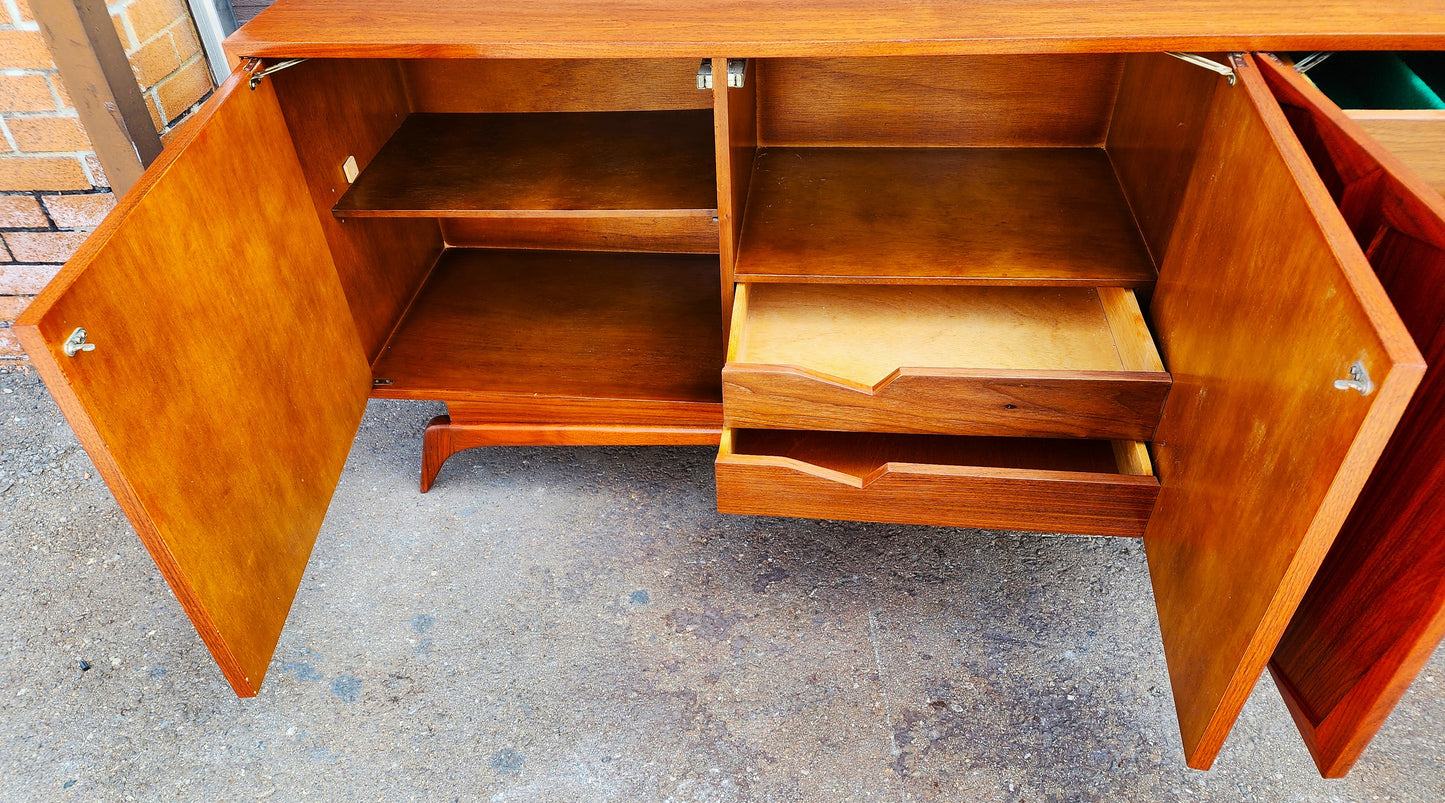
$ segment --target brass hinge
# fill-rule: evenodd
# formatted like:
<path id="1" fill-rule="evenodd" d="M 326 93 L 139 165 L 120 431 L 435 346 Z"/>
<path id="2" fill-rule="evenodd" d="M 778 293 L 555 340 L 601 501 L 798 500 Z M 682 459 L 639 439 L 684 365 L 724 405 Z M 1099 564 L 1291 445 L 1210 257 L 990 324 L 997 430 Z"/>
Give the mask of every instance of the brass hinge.
<path id="1" fill-rule="evenodd" d="M 303 58 L 297 58 L 280 61 L 264 69 L 256 69 L 262 62 L 258 59 L 254 59 L 252 69 L 255 70 L 249 78 L 249 85 L 252 90 L 257 89 L 264 78 L 270 75 L 297 65 L 309 59 Z"/>

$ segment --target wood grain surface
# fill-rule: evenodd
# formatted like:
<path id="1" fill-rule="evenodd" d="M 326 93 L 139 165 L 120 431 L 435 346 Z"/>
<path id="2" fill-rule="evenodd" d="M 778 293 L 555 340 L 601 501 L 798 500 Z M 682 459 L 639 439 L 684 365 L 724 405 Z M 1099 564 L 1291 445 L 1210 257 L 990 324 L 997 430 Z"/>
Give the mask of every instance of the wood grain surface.
<path id="1" fill-rule="evenodd" d="M 225 82 L 15 325 L 17 333 L 66 416 L 238 696 L 254 696 L 260 686 L 361 418 L 370 382 L 366 359 L 270 80 L 248 90 L 246 73 L 239 71 Z M 84 327 L 95 350 L 65 357 L 61 345 L 76 327 Z"/>
<path id="2" fill-rule="evenodd" d="M 1424 367 L 1419 353 L 1250 58 L 1234 58 L 1238 86 L 1217 78 L 1210 117 L 1153 299 L 1154 329 L 1174 381 L 1155 441 L 1155 462 L 1162 489 L 1144 538 L 1186 759 L 1191 767 L 1209 768 L 1418 382 Z M 1375 386 L 1371 395 L 1334 387 L 1358 360 L 1366 366 Z"/>
<path id="3" fill-rule="evenodd" d="M 1430 367 L 1272 657 L 1271 669 L 1323 775 L 1331 778 L 1347 773 L 1445 635 L 1445 414 L 1445 240 L 1445 201 L 1391 153 L 1291 69 L 1262 58 L 1260 68 L 1314 163 L 1335 182 L 1330 187 L 1375 272 Z"/>
<path id="4" fill-rule="evenodd" d="M 735 276 L 740 281 L 828 281 L 905 283 L 1050 284 L 1085 286 L 1142 286 L 1155 280 L 1155 269 L 1103 149 L 1097 148 L 763 148 L 757 155 Z"/>
<path id="5" fill-rule="evenodd" d="M 430 421 L 424 432 L 420 491 L 425 494 L 432 487 L 440 470 L 449 457 L 466 449 L 496 446 L 589 446 L 716 445 L 722 432 L 718 427 L 696 426 L 669 427 L 664 425 L 574 424 L 454 423 L 449 416 L 438 416 Z"/>
<path id="6" fill-rule="evenodd" d="M 758 83 L 756 60 L 749 60 L 744 75 L 744 86 L 733 88 L 720 81 L 714 80 L 717 178 L 723 315 L 724 330 L 729 326 L 733 306 L 734 276 L 740 237 L 758 143 L 757 97 Z M 715 76 L 727 75 L 727 59 L 715 58 L 712 63 Z"/>
<path id="7" fill-rule="evenodd" d="M 699 58 L 672 59 L 519 59 L 491 60 L 459 59 L 407 59 L 399 61 L 413 112 L 436 113 L 504 112 L 509 113 L 708 109 L 713 105 L 712 93 L 695 88 Z"/>
<path id="8" fill-rule="evenodd" d="M 443 238 L 448 246 L 486 248 L 718 254 L 719 250 L 718 226 L 710 217 L 698 215 L 683 217 L 602 217 L 444 218 L 440 220 Z"/>
<path id="9" fill-rule="evenodd" d="M 464 249 L 448 249 L 373 367 L 375 378 L 391 382 L 373 388 L 373 396 L 454 401 L 519 400 L 538 397 L 608 400 L 623 408 L 635 401 L 666 401 L 693 406 L 699 423 L 715 422 L 721 397 L 720 374 L 724 359 L 723 337 L 718 321 L 718 261 L 712 256 Z"/>
<path id="10" fill-rule="evenodd" d="M 1102 146 L 1107 131 L 1124 58 L 1116 54 L 938 57 L 934 58 L 827 58 L 758 60 L 758 136 L 763 146 L 966 146 L 999 147 L 1036 146 Z"/>
<path id="11" fill-rule="evenodd" d="M 1445 195 L 1445 110 L 1389 111 L 1352 110 L 1347 112 L 1367 134 L 1390 151 L 1407 167 L 1427 182 L 1437 194 Z"/>
<path id="12" fill-rule="evenodd" d="M 1167 249 L 1205 129 L 1216 79 L 1210 72 L 1164 54 L 1132 54 L 1127 57 L 1108 134 L 1106 150 L 1148 247 L 1158 265 Z"/>
<path id="13" fill-rule="evenodd" d="M 1286 0 L 1126 0 L 1103 8 L 1073 0 L 939 0 L 923 3 L 894 0 L 636 0 L 623 4 L 576 0 L 552 0 L 543 14 L 532 0 L 373 0 L 360 7 L 352 0 L 280 0 L 227 40 L 227 53 L 236 56 L 379 56 L 405 58 L 476 57 L 512 58 L 849 56 L 996 53 L 1213 51 L 1239 50 L 1438 49 L 1445 46 L 1445 10 L 1437 0 L 1400 0 L 1365 5 L 1357 0 L 1319 0 L 1307 4 Z"/>
<path id="14" fill-rule="evenodd" d="M 703 217 L 710 220 L 716 213 L 713 122 L 711 110 L 506 114 L 411 114 L 334 207 L 337 216 L 490 217 Z"/>
<path id="15" fill-rule="evenodd" d="M 330 210 L 349 186 L 341 165 L 351 156 L 364 169 L 407 117 L 408 103 L 397 64 L 385 61 L 315 60 L 278 72 L 264 80 L 273 82 L 294 146 L 368 360 L 375 357 L 442 250 L 442 238 L 435 220 L 337 220 Z"/>
<path id="16" fill-rule="evenodd" d="M 1141 535 L 1159 489 L 1155 477 L 1122 474 L 1110 442 L 1027 438 L 967 438 L 947 436 L 725 429 L 716 467 L 719 512 L 765 515 L 1125 536 Z"/>
<path id="17" fill-rule="evenodd" d="M 729 426 L 986 435 L 1147 439 L 1153 435 L 1170 382 L 1161 365 L 1126 365 L 1097 290 L 1081 288 L 757 284 L 739 292 L 734 314 L 734 331 L 723 377 L 724 415 Z M 1136 305 L 1132 322 L 1121 318 L 1119 326 L 1135 328 L 1127 340 L 1136 348 L 1150 337 Z"/>

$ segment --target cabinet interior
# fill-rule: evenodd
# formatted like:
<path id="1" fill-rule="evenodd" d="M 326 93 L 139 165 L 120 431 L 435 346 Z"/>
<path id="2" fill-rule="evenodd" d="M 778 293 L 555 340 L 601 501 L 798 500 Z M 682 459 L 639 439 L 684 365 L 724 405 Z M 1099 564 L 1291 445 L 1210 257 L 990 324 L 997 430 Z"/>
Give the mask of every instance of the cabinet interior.
<path id="1" fill-rule="evenodd" d="M 526 397 L 535 405 L 584 397 L 605 405 L 689 404 L 693 424 L 716 426 L 721 414 L 720 372 L 735 283 L 777 283 L 776 299 L 802 284 L 882 285 L 871 304 L 893 292 L 918 297 L 948 293 L 955 310 L 972 309 L 972 321 L 1013 318 L 993 355 L 974 354 L 987 365 L 1120 370 L 1123 357 L 1091 291 L 1128 287 L 1146 301 L 1189 170 L 1213 83 L 1206 73 L 1160 56 L 1069 55 L 750 60 L 743 88 L 698 90 L 698 59 L 572 60 L 309 60 L 272 78 L 375 378 L 374 395 L 464 402 Z M 854 356 L 888 350 L 886 314 L 875 326 L 879 338 Z M 1073 292 L 1087 308 L 1085 318 L 1055 315 Z M 1099 354 L 1086 358 L 1033 347 L 1049 341 Z M 859 299 L 863 291 L 838 288 L 832 293 Z"/>

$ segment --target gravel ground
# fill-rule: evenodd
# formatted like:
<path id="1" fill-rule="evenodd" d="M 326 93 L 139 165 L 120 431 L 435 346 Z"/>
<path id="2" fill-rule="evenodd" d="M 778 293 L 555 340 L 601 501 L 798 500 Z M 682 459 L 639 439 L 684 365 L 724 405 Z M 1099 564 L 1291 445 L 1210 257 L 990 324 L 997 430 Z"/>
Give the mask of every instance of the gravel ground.
<path id="1" fill-rule="evenodd" d="M 418 495 L 419 432 L 438 404 L 371 403 L 259 698 L 235 698 L 88 459 L 33 373 L 0 374 L 0 745 L 0 796 L 7 800 L 850 800 L 1089 801 L 1096 800 L 1439 801 L 1445 798 L 1445 652 L 1436 655 L 1348 780 L 1321 781 L 1268 676 L 1261 680 L 1212 772 L 1184 768 L 1142 548 L 1137 541 L 727 516 L 714 513 L 710 448 L 478 449 L 451 459 L 432 494 Z"/>

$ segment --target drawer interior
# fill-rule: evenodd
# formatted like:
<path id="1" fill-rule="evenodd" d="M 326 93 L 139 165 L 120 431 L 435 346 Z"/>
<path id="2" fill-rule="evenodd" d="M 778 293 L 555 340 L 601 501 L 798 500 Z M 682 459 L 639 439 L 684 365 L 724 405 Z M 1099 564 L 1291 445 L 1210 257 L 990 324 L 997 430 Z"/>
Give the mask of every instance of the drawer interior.
<path id="1" fill-rule="evenodd" d="M 1098 289 L 1053 287 L 775 284 L 750 285 L 734 319 L 735 332 L 729 363 L 795 365 L 839 383 L 874 388 L 905 367 L 1077 371 L 1164 371 L 1144 321 L 1137 311 L 1129 315 L 1130 290 L 1101 289 L 1107 295 L 1116 292 L 1119 302 L 1106 306 Z"/>

